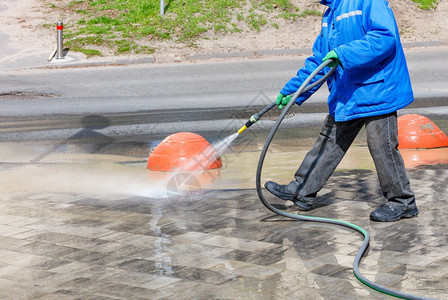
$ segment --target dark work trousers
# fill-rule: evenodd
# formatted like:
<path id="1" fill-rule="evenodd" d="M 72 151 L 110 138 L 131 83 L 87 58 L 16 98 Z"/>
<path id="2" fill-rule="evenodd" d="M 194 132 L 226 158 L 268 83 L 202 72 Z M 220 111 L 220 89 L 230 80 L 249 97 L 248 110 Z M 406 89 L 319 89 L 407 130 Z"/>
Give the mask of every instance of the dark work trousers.
<path id="1" fill-rule="evenodd" d="M 362 127 L 365 125 L 366 129 L 368 147 L 374 162 L 383 194 L 388 201 L 394 201 L 404 205 L 403 207 L 415 205 L 415 196 L 411 190 L 404 163 L 398 148 L 398 137 L 397 114 L 393 112 L 385 115 L 361 118 L 343 122 L 336 122 L 332 116 L 327 116 L 318 138 L 314 145 L 305 157 L 301 165 L 295 174 L 295 180 L 287 185 L 295 197 L 311 205 L 317 194 L 325 184 L 340 162 Z"/>

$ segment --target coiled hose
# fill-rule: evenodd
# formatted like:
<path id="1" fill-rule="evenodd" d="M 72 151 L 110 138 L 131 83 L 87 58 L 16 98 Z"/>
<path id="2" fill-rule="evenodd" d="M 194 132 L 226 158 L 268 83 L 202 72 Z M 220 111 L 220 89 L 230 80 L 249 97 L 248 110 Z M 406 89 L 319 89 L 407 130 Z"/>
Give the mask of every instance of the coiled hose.
<path id="1" fill-rule="evenodd" d="M 320 84 L 330 76 L 335 70 L 337 66 L 334 67 L 328 72 L 321 79 L 309 86 L 308 85 L 315 76 L 333 60 L 328 60 L 321 64 L 303 83 L 294 95 L 289 103 L 283 110 L 270 132 L 263 148 L 261 152 L 257 168 L 256 177 L 256 188 L 259 198 L 266 208 L 276 214 L 296 220 L 325 223 L 343 226 L 355 230 L 364 236 L 364 240 L 355 257 L 353 268 L 354 274 L 359 281 L 371 288 L 388 295 L 404 299 L 432 299 L 423 297 L 412 295 L 398 291 L 382 286 L 371 281 L 362 275 L 359 270 L 359 264 L 369 245 L 370 237 L 369 233 L 364 229 L 358 226 L 348 222 L 340 220 L 318 217 L 300 215 L 286 212 L 276 208 L 267 201 L 263 194 L 261 183 L 261 176 L 264 160 L 271 142 L 281 123 L 297 98 L 303 93 Z M 274 103 L 267 107 L 265 112 L 276 105 Z"/>

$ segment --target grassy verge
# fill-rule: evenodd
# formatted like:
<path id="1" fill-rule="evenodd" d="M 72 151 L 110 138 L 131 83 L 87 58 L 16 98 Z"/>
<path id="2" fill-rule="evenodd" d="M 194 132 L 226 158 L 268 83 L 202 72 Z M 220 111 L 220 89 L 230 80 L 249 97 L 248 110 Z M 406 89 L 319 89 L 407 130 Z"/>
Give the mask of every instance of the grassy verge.
<path id="1" fill-rule="evenodd" d="M 431 9 L 436 7 L 438 0 L 411 0 L 416 3 L 417 3 L 420 8 L 426 10 Z"/>
<path id="2" fill-rule="evenodd" d="M 48 8 L 70 15 L 71 22 L 66 23 L 64 27 L 65 43 L 71 50 L 81 52 L 89 56 L 97 56 L 102 55 L 102 50 L 107 49 L 117 54 L 139 53 L 148 54 L 155 52 L 154 41 L 170 40 L 188 46 L 194 46 L 198 39 L 248 31 L 260 31 L 264 28 L 270 26 L 279 29 L 278 19 L 293 21 L 310 16 L 320 16 L 322 11 L 310 10 L 301 10 L 289 0 L 165 0 L 165 16 L 160 16 L 160 0 L 43 0 Z M 437 0 L 412 0 L 422 9 L 431 9 L 437 5 Z"/>
<path id="3" fill-rule="evenodd" d="M 311 10 L 301 11 L 288 0 L 165 0 L 165 16 L 160 16 L 160 0 L 45 0 L 48 6 L 52 9 L 63 11 L 78 21 L 68 23 L 64 25 L 66 44 L 73 51 L 82 52 L 89 56 L 101 55 L 100 49 L 105 47 L 112 50 L 117 54 L 136 53 L 152 53 L 157 49 L 151 48 L 151 41 L 160 40 L 172 40 L 192 47 L 199 38 L 205 38 L 205 33 L 222 34 L 228 34 L 246 31 L 259 31 L 266 26 L 279 27 L 276 19 L 294 20 L 312 15 L 321 15 L 319 11 Z"/>

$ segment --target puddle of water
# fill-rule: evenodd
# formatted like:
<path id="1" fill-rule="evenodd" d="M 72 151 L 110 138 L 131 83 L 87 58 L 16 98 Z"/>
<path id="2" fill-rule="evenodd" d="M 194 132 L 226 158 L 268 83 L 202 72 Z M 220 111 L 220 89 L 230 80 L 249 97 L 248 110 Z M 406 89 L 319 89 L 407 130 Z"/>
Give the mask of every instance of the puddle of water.
<path id="1" fill-rule="evenodd" d="M 448 146 L 443 148 L 425 149 L 401 149 L 400 152 L 405 162 L 406 168 L 413 168 L 424 165 L 448 164 Z"/>
<path id="2" fill-rule="evenodd" d="M 209 186 L 211 188 L 230 189 L 239 188 L 255 188 L 255 178 L 257 166 L 260 154 L 260 151 L 242 152 L 238 152 L 238 147 L 236 147 L 233 153 L 226 153 L 222 156 L 223 164 L 223 168 L 220 177 Z M 272 151 L 268 152 L 264 163 L 262 177 L 262 181 L 273 180 L 280 183 L 287 183 L 292 180 L 295 172 L 299 166 L 310 147 L 308 145 L 304 146 L 290 146 L 282 147 L 277 145 L 272 147 Z M 374 170 L 374 164 L 369 153 L 368 148 L 361 145 L 353 145 L 349 150 L 344 158 L 336 170 L 338 171 L 356 169 Z"/>
<path id="3" fill-rule="evenodd" d="M 49 153 L 40 163 L 30 164 L 36 156 L 35 152 L 37 145 L 0 144 L 0 192 L 59 192 L 109 195 L 140 196 L 160 199 L 181 196 L 195 197 L 205 189 L 255 189 L 255 175 L 262 144 L 252 145 L 251 151 L 247 151 L 247 145 L 236 145 L 226 152 L 230 141 L 236 138 L 235 134 L 218 144 L 214 144 L 222 158 L 223 165 L 221 169 L 209 170 L 202 172 L 189 172 L 175 173 L 153 172 L 146 169 L 146 159 L 129 156 L 73 153 Z M 265 160 L 262 181 L 274 180 L 280 183 L 289 183 L 311 145 L 307 142 L 299 146 L 289 144 L 285 146 L 280 143 L 273 145 Z M 410 168 L 425 164 L 448 163 L 448 148 L 421 150 L 401 150 L 406 166 Z M 336 170 L 351 170 L 355 169 L 374 170 L 374 165 L 367 147 L 361 143 L 354 143 Z"/>

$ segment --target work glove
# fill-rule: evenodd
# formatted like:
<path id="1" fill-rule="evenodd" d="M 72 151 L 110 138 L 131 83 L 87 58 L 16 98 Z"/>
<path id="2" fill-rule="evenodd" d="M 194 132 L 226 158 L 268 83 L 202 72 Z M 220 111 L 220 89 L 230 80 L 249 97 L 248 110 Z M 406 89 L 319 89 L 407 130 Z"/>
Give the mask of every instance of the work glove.
<path id="1" fill-rule="evenodd" d="M 277 96 L 276 104 L 280 110 L 281 109 L 288 104 L 291 99 L 291 96 L 289 95 L 286 96 L 281 93 Z"/>
<path id="2" fill-rule="evenodd" d="M 324 62 L 330 59 L 333 59 L 333 63 L 332 61 L 329 65 L 328 63 L 328 67 L 332 67 L 336 66 L 340 64 L 340 61 L 337 54 L 334 50 L 329 51 L 326 55 L 322 60 Z"/>

